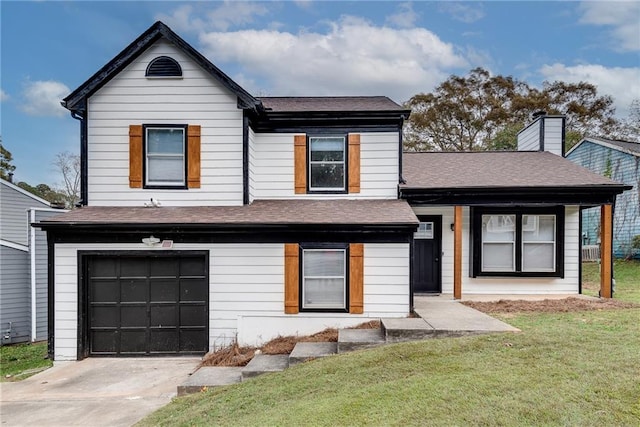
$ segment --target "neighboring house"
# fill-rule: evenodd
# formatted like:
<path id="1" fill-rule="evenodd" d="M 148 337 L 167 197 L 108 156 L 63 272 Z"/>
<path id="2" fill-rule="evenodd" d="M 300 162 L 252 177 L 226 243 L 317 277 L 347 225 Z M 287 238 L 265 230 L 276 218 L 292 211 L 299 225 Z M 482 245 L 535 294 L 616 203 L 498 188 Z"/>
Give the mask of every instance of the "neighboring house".
<path id="1" fill-rule="evenodd" d="M 48 202 L 7 181 L 0 179 L 0 344 L 6 344 L 20 342 L 46 340 L 48 335 L 47 300 L 48 285 L 46 233 L 29 225 L 61 213 L 60 209 L 51 209 Z"/>
<path id="2" fill-rule="evenodd" d="M 640 248 L 633 248 L 632 243 L 634 237 L 640 235 L 640 143 L 622 141 L 591 137 L 586 137 L 573 147 L 566 155 L 567 159 L 596 173 L 624 183 L 633 187 L 619 195 L 616 200 L 614 216 L 613 243 L 615 256 L 621 258 L 635 257 L 640 259 Z M 582 210 L 582 245 L 599 245 L 599 212 L 597 208 Z"/>
<path id="3" fill-rule="evenodd" d="M 257 345 L 278 335 L 306 334 L 330 327 L 343 327 L 382 317 L 406 317 L 411 311 L 414 292 L 488 293 L 580 293 L 578 209 L 582 204 L 603 205 L 606 212 L 624 186 L 589 172 L 551 153 L 427 153 L 402 155 L 402 126 L 410 112 L 385 97 L 253 97 L 159 21 L 65 99 L 64 104 L 81 123 L 82 207 L 38 224 L 48 232 L 51 265 L 50 306 L 52 313 L 50 352 L 56 360 L 73 360 L 91 356 L 198 354 L 236 341 L 243 345 Z M 462 281 L 463 264 L 473 269 Z"/>

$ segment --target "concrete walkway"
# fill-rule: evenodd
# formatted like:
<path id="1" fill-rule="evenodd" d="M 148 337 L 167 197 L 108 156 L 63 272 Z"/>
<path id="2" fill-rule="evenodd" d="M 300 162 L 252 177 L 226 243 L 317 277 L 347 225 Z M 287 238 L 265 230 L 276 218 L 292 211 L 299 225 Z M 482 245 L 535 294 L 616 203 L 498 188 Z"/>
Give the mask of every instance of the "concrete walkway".
<path id="1" fill-rule="evenodd" d="M 150 413 L 167 404 L 176 394 L 176 387 L 185 381 L 198 365 L 200 358 L 89 358 L 79 362 L 58 362 L 51 368 L 22 381 L 13 383 L 0 383 L 0 417 L 2 427 L 7 426 L 130 426 Z"/>

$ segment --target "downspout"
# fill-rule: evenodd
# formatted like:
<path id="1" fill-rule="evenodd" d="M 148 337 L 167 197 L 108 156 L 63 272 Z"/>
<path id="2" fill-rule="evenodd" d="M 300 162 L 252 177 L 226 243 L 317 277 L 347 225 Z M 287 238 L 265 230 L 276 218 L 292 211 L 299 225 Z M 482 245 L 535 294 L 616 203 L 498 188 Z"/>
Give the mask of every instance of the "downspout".
<path id="1" fill-rule="evenodd" d="M 35 342 L 37 337 L 37 297 L 36 274 L 36 250 L 35 246 L 36 234 L 35 229 L 31 224 L 35 223 L 36 219 L 34 209 L 29 209 L 29 216 L 30 238 L 29 250 L 30 258 L 30 270 L 31 292 L 31 342 Z"/>
<path id="2" fill-rule="evenodd" d="M 79 204 L 86 206 L 88 203 L 88 148 L 87 123 L 86 118 L 87 114 L 86 111 L 76 110 L 71 112 L 71 116 L 75 119 L 80 121 L 81 132 L 80 137 L 81 144 L 80 148 L 81 170 L 80 184 L 81 189 L 80 200 Z"/>

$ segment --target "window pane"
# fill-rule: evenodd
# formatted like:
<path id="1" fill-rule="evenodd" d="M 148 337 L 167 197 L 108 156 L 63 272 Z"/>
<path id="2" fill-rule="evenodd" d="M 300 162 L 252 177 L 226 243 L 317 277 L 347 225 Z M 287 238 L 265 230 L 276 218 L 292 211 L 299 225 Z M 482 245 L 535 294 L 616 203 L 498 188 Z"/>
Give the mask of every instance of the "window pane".
<path id="1" fill-rule="evenodd" d="M 542 241 L 551 242 L 555 241 L 555 215 L 523 215 L 523 241 L 525 242 Z"/>
<path id="2" fill-rule="evenodd" d="M 155 182 L 167 182 L 184 183 L 184 161 L 182 157 L 166 157 L 148 158 L 147 171 L 148 182 L 152 183 Z"/>
<path id="3" fill-rule="evenodd" d="M 322 138 L 310 138 L 310 149 L 311 153 L 310 157 L 311 161 L 344 161 L 344 137 L 324 137 Z"/>
<path id="4" fill-rule="evenodd" d="M 345 286 L 343 278 L 337 279 L 323 279 L 305 279 L 304 284 L 304 289 L 303 302 L 305 308 L 345 308 Z"/>
<path id="5" fill-rule="evenodd" d="M 344 189 L 344 164 L 310 164 L 311 173 L 310 188 L 323 188 Z"/>
<path id="6" fill-rule="evenodd" d="M 514 257 L 515 243 L 484 243 L 482 246 L 482 271 L 492 272 L 509 271 L 514 271 L 515 269 Z"/>
<path id="7" fill-rule="evenodd" d="M 515 242 L 515 215 L 482 215 L 482 241 L 485 242 L 491 241 L 498 242 Z"/>
<path id="8" fill-rule="evenodd" d="M 417 239 L 433 239 L 433 222 L 421 222 L 416 233 L 414 233 L 414 238 Z"/>
<path id="9" fill-rule="evenodd" d="M 150 154 L 183 154 L 184 150 L 183 146 L 184 140 L 184 129 L 164 128 L 147 128 L 147 152 Z"/>
<path id="10" fill-rule="evenodd" d="M 523 243 L 522 266 L 523 271 L 555 271 L 555 243 Z"/>
<path id="11" fill-rule="evenodd" d="M 341 250 L 305 250 L 303 264 L 305 277 L 314 276 L 337 276 L 344 277 L 345 263 L 345 251 Z"/>

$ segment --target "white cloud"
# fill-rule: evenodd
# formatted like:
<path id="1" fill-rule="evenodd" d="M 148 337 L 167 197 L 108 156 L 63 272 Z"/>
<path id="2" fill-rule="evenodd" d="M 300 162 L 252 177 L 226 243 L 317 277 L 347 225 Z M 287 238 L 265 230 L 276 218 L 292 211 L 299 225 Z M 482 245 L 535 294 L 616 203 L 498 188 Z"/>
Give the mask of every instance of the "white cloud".
<path id="1" fill-rule="evenodd" d="M 0 102 L 3 102 L 9 99 L 10 98 L 8 94 L 1 89 L 0 90 Z"/>
<path id="2" fill-rule="evenodd" d="M 594 25 L 611 27 L 610 35 L 615 43 L 614 50 L 621 51 L 636 51 L 640 50 L 640 1 L 594 2 L 588 1 L 581 3 L 580 8 L 582 15 L 580 19 L 580 23 Z"/>
<path id="3" fill-rule="evenodd" d="M 466 23 L 472 23 L 481 19 L 485 16 L 483 8 L 480 3 L 473 4 L 469 3 L 463 3 L 447 1 L 439 3 L 439 11 L 450 14 L 453 19 Z"/>
<path id="4" fill-rule="evenodd" d="M 244 1 L 233 2 L 228 0 L 221 3 L 214 3 L 220 6 L 206 12 L 201 8 L 208 7 L 211 3 L 204 2 L 196 4 L 198 11 L 191 5 L 185 5 L 178 7 L 171 15 L 161 14 L 156 15 L 156 19 L 161 20 L 176 31 L 181 32 L 195 31 L 196 32 L 216 30 L 217 31 L 226 31 L 232 28 L 245 26 L 254 22 L 256 16 L 265 16 L 269 11 L 264 4 Z"/>
<path id="5" fill-rule="evenodd" d="M 414 27 L 419 15 L 414 11 L 411 3 L 401 3 L 398 8 L 399 9 L 397 13 L 390 15 L 386 17 L 386 23 L 391 26 L 399 28 L 410 28 Z"/>
<path id="6" fill-rule="evenodd" d="M 215 63 L 225 62 L 239 64 L 244 79 L 266 79 L 269 92 L 275 95 L 387 95 L 400 102 L 421 91 L 429 91 L 449 75 L 452 69 L 469 67 L 466 59 L 455 50 L 454 46 L 441 40 L 433 33 L 423 28 L 397 29 L 376 26 L 361 18 L 342 16 L 338 22 L 330 22 L 327 33 L 304 31 L 296 33 L 273 30 L 245 30 L 233 32 L 214 32 L 201 34 L 200 39 L 205 54 Z M 247 86 L 248 90 L 261 89 Z"/>
<path id="7" fill-rule="evenodd" d="M 550 65 L 545 65 L 539 70 L 546 80 L 553 81 L 558 80 L 571 83 L 576 83 L 583 81 L 590 83 L 596 86 L 600 95 L 609 95 L 613 97 L 616 108 L 616 116 L 621 117 L 626 117 L 632 100 L 640 98 L 640 67 L 627 68 L 619 67 L 608 68 L 601 65 L 589 64 L 570 66 L 558 63 Z"/>
<path id="8" fill-rule="evenodd" d="M 70 89 L 67 86 L 60 82 L 50 80 L 48 81 L 28 81 L 25 85 L 23 93 L 24 99 L 24 103 L 19 107 L 22 111 L 30 115 L 37 116 L 64 116 L 66 111 L 60 104 L 61 99 L 70 93 Z"/>

